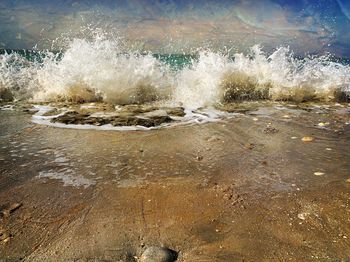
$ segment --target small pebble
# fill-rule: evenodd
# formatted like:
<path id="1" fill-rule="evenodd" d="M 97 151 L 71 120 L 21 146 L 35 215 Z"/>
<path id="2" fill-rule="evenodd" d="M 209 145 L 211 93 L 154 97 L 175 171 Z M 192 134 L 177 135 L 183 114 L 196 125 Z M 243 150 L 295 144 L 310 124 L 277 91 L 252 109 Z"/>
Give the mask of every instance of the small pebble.
<path id="1" fill-rule="evenodd" d="M 322 127 L 327 126 L 330 124 L 328 122 L 324 123 L 325 122 L 321 122 L 317 124 L 319 125 L 317 126 Z"/>
<path id="2" fill-rule="evenodd" d="M 200 155 L 195 158 L 199 161 L 203 160 L 203 156 L 200 156 Z"/>
<path id="3" fill-rule="evenodd" d="M 317 176 L 322 176 L 326 174 L 322 172 L 321 172 L 314 172 L 314 175 Z"/>
<path id="4" fill-rule="evenodd" d="M 305 218 L 310 214 L 308 213 L 300 213 L 297 215 L 299 219 L 303 220 L 307 219 Z"/>
<path id="5" fill-rule="evenodd" d="M 4 239 L 3 242 L 4 243 L 8 243 L 10 241 L 10 237 L 8 237 Z"/>
<path id="6" fill-rule="evenodd" d="M 313 137 L 305 136 L 307 137 L 303 137 L 301 140 L 304 142 L 311 142 L 315 139 Z"/>

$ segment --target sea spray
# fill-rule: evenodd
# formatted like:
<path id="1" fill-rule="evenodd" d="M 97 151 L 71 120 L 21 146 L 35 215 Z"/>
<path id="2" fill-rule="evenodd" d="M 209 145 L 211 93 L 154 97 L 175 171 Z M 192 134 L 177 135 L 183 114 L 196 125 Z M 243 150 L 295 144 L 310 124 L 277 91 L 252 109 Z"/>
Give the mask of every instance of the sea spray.
<path id="1" fill-rule="evenodd" d="M 337 100 L 339 96 L 346 97 L 350 90 L 350 66 L 332 61 L 328 56 L 296 58 L 288 48 L 284 47 L 277 48 L 271 55 L 265 54 L 260 46 L 253 46 L 249 54 L 224 54 L 207 50 L 194 55 L 190 62 L 175 69 L 158 56 L 150 54 L 142 54 L 138 52 L 126 52 L 118 41 L 101 36 L 90 39 L 77 38 L 70 41 L 65 51 L 57 53 L 46 51 L 39 52 L 34 59 L 28 59 L 16 52 L 0 54 L 0 93 L 1 99 L 24 99 L 34 101 L 59 101 L 82 102 L 102 101 L 114 104 L 139 104 L 155 101 L 163 101 L 170 104 L 181 104 L 188 108 L 195 108 L 233 101 L 263 99 L 300 101 L 319 100 Z"/>
<path id="2" fill-rule="evenodd" d="M 92 42 L 84 39 L 74 39 L 60 60 L 50 60 L 43 64 L 43 67 L 38 70 L 37 75 L 39 90 L 34 96 L 34 100 L 48 101 L 57 100 L 66 100 L 76 102 L 81 102 L 101 100 L 112 103 L 121 104 L 143 103 L 165 98 L 169 88 L 170 80 L 167 74 L 168 68 L 150 54 L 144 55 L 136 53 L 122 53 L 117 43 L 107 39 L 96 39 Z"/>
<path id="3" fill-rule="evenodd" d="M 207 51 L 199 54 L 199 59 L 190 66 L 178 74 L 177 84 L 174 99 L 182 102 L 188 106 L 205 106 L 223 102 L 231 102 L 239 100 L 252 100 L 261 99 L 286 100 L 299 102 L 313 100 L 336 100 L 339 93 L 349 93 L 350 89 L 350 67 L 339 63 L 333 62 L 327 56 L 299 59 L 295 58 L 288 48 L 280 47 L 268 57 L 258 45 L 251 48 L 251 53 L 247 55 L 241 54 L 234 54 L 233 57 Z"/>
<path id="4" fill-rule="evenodd" d="M 224 79 L 225 74 L 229 69 L 230 64 L 227 57 L 222 55 L 207 51 L 199 53 L 198 61 L 194 60 L 191 66 L 185 68 L 178 73 L 176 79 L 176 85 L 174 88 L 174 94 L 173 99 L 182 103 L 184 106 L 193 108 L 212 105 L 220 101 L 222 96 L 222 90 L 219 89 L 221 83 Z"/>
<path id="5" fill-rule="evenodd" d="M 31 85 L 30 83 L 35 79 L 37 71 L 37 67 L 35 63 L 29 61 L 24 57 L 17 53 L 10 53 L 5 52 L 4 54 L 0 55 L 0 99 L 6 101 L 16 99 L 28 99 L 32 94 Z"/>

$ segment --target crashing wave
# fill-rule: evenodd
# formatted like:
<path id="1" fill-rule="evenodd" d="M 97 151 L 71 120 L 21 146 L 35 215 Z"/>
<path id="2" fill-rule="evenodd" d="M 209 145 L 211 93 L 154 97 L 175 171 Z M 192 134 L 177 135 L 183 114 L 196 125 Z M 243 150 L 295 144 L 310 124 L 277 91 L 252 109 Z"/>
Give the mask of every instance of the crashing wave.
<path id="1" fill-rule="evenodd" d="M 331 61 L 327 56 L 299 59 L 294 57 L 288 48 L 280 47 L 270 55 L 266 55 L 259 46 L 254 46 L 248 55 L 240 54 L 226 55 L 209 51 L 203 51 L 187 65 L 176 70 L 150 54 L 145 55 L 135 52 L 124 53 L 121 49 L 119 43 L 102 37 L 94 40 L 78 39 L 72 40 L 65 52 L 59 53 L 47 52 L 41 52 L 38 59 L 29 60 L 15 52 L 0 55 L 0 99 L 7 100 L 58 101 L 85 102 L 102 101 L 114 104 L 128 104 L 143 103 L 155 101 L 166 101 L 183 105 L 191 108 L 215 105 L 215 104 L 235 101 L 264 99 L 301 101 L 316 100 L 338 100 L 347 97 L 350 91 L 350 66 Z"/>
<path id="2" fill-rule="evenodd" d="M 183 102 L 188 105 L 204 106 L 222 102 L 229 102 L 243 100 L 271 99 L 274 100 L 289 100 L 299 102 L 313 100 L 335 100 L 339 99 L 341 94 L 349 93 L 350 89 L 350 67 L 339 63 L 333 62 L 326 56 L 315 58 L 295 59 L 288 48 L 282 47 L 277 49 L 274 53 L 269 56 L 263 53 L 259 46 L 254 46 L 251 50 L 251 55 L 235 54 L 233 58 L 212 52 L 204 52 L 200 53 L 198 61 L 194 62 L 191 67 L 185 69 L 179 73 L 178 84 L 175 89 L 175 99 Z"/>

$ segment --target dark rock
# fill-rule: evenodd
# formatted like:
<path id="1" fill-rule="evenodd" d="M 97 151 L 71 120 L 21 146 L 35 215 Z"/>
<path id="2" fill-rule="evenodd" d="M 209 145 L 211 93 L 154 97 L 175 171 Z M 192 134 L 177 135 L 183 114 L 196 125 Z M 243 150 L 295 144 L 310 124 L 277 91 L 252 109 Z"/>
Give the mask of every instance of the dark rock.
<path id="1" fill-rule="evenodd" d="M 224 90 L 223 98 L 223 102 L 230 102 L 239 101 L 252 100 L 269 99 L 269 89 L 271 85 L 267 84 L 263 87 L 258 85 L 258 80 L 243 73 L 235 73 L 226 77 L 222 84 L 222 90 Z"/>
<path id="2" fill-rule="evenodd" d="M 82 124 L 87 124 L 91 125 L 100 126 L 108 124 L 112 121 L 111 120 L 110 118 L 94 117 L 88 117 L 83 120 Z"/>
<path id="3" fill-rule="evenodd" d="M 154 122 L 154 124 L 157 126 L 164 123 L 168 123 L 174 121 L 168 116 L 153 116 L 149 118 Z"/>
<path id="4" fill-rule="evenodd" d="M 186 115 L 184 111 L 184 108 L 182 107 L 177 107 L 173 108 L 168 108 L 164 110 L 166 111 L 168 115 L 182 117 Z"/>
<path id="5" fill-rule="evenodd" d="M 115 126 L 138 126 L 151 127 L 158 126 L 164 123 L 172 122 L 174 120 L 167 115 L 163 116 L 140 117 L 131 115 L 120 114 L 112 116 L 91 117 L 89 113 L 80 113 L 76 111 L 70 111 L 62 115 L 54 118 L 50 122 L 57 123 L 55 122 L 66 124 L 78 124 L 82 125 L 86 124 L 100 126 L 108 124 Z"/>
<path id="6" fill-rule="evenodd" d="M 123 107 L 123 111 L 129 112 L 134 114 L 138 114 L 150 112 L 156 110 L 157 108 L 150 106 L 133 105 L 126 105 Z"/>
<path id="7" fill-rule="evenodd" d="M 131 116 L 116 116 L 118 117 L 113 117 L 112 121 L 111 119 L 111 124 L 114 126 L 138 126 L 136 125 L 148 127 L 154 126 L 154 125 L 150 119 L 143 118 Z"/>
<path id="8" fill-rule="evenodd" d="M 70 111 L 66 113 L 65 114 L 52 119 L 51 122 L 55 123 L 56 122 L 67 124 L 84 124 L 84 122 L 85 118 L 89 116 L 89 114 L 81 114 L 75 111 Z"/>
<path id="9" fill-rule="evenodd" d="M 140 262 L 172 262 L 177 260 L 178 254 L 176 251 L 169 249 L 165 247 L 158 247 L 152 246 L 154 247 L 149 247 L 145 250 L 140 259 Z"/>
<path id="10" fill-rule="evenodd" d="M 13 95 L 10 90 L 6 89 L 0 88 L 0 101 L 9 102 L 9 101 L 13 101 L 14 98 Z"/>
<path id="11" fill-rule="evenodd" d="M 167 123 L 173 121 L 169 116 L 155 116 L 148 118 L 144 118 L 132 116 L 124 116 L 122 117 L 115 117 L 110 123 L 114 126 L 138 126 L 151 127 L 158 126 L 163 123 Z"/>
<path id="12" fill-rule="evenodd" d="M 349 102 L 350 100 L 350 92 L 342 91 L 343 90 L 338 90 L 334 92 L 334 96 L 336 101 L 341 102 Z"/>

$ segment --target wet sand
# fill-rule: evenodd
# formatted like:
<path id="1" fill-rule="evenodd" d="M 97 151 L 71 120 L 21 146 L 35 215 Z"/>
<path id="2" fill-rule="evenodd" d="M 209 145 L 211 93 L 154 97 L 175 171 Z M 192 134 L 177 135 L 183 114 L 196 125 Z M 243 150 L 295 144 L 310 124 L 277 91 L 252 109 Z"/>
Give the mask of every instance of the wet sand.
<path id="1" fill-rule="evenodd" d="M 219 122 L 180 126 L 152 131 L 107 131 L 64 129 L 31 123 L 31 115 L 21 110 L 0 111 L 0 261 L 137 261 L 148 246 L 165 246 L 178 252 L 178 261 L 350 261 L 350 117 L 349 104 L 328 107 L 292 106 L 282 107 L 264 106 Z M 312 137 L 311 142 L 302 142 L 303 137 Z"/>

